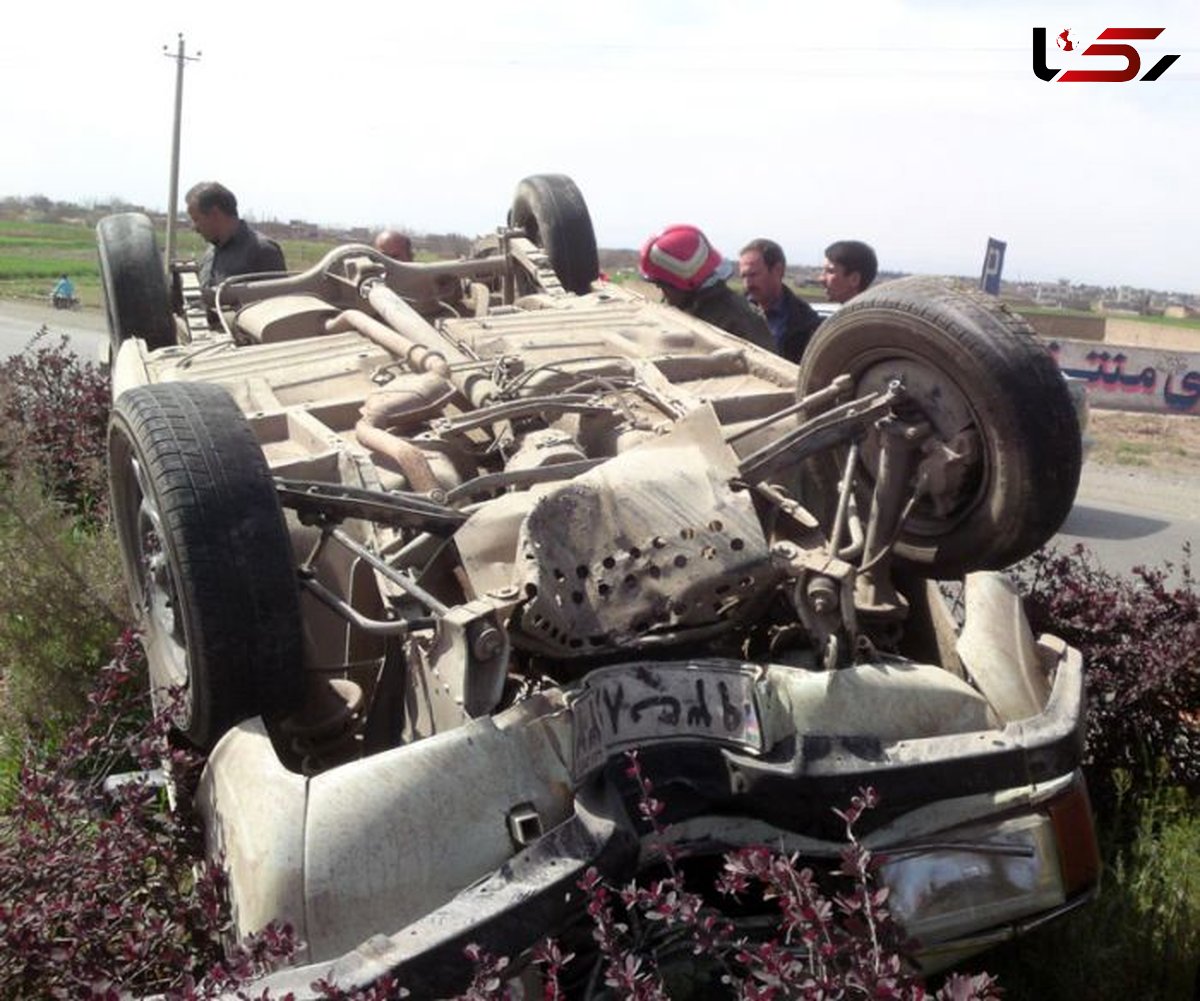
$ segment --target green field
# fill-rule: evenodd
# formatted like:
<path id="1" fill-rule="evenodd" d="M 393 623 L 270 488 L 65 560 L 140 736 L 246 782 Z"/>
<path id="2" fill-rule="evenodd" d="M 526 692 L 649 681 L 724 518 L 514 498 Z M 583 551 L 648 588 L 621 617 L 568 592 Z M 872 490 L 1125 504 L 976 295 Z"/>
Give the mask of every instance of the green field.
<path id="1" fill-rule="evenodd" d="M 102 300 L 94 228 L 86 222 L 34 222 L 22 220 L 0 220 L 0 297 L 38 299 L 47 297 L 59 274 L 68 274 L 76 284 L 80 300 L 85 307 L 101 308 Z M 304 270 L 318 261 L 341 240 L 330 237 L 317 239 L 279 239 L 290 270 Z M 176 256 L 180 258 L 199 257 L 204 251 L 204 241 L 186 224 L 178 228 Z M 1200 319 L 1171 319 L 1158 316 L 1122 316 L 1122 318 L 1200 330 Z M 1079 311 L 1021 305 L 1016 307 L 1021 313 L 1056 315 L 1096 315 Z M 798 285 L 793 281 L 793 286 L 802 298 L 820 301 L 825 299 L 824 289 L 818 285 Z M 165 227 L 159 227 L 159 248 L 165 246 Z M 418 250 L 417 260 L 432 260 L 435 256 Z M 740 292 L 740 283 L 735 277 L 729 284 Z"/>
<path id="2" fill-rule="evenodd" d="M 1172 318 L 1159 315 L 1142 315 L 1119 313 L 1109 314 L 1110 318 L 1190 329 L 1200 329 L 1200 318 Z M 1018 312 L 1025 315 L 1066 316 L 1095 316 L 1100 314 L 1076 309 L 1072 309 L 1014 304 L 1013 308 Z"/>
<path id="3" fill-rule="evenodd" d="M 34 299 L 46 298 L 59 274 L 68 274 L 76 285 L 82 304 L 87 307 L 101 308 L 102 298 L 94 227 L 84 223 L 47 223 L 0 219 L 0 297 Z M 284 239 L 280 241 L 289 267 L 294 270 L 302 270 L 319 261 L 323 255 L 340 241 L 330 238 L 319 240 Z M 204 249 L 204 241 L 188 227 L 177 230 L 177 257 L 200 257 Z M 160 249 L 165 245 L 165 229 L 160 228 L 158 235 Z"/>
<path id="4" fill-rule="evenodd" d="M 98 306 L 98 275 L 94 237 L 91 230 L 84 225 L 64 223 L 29 223 L 17 221 L 0 221 L 0 295 L 26 297 L 47 296 L 58 275 L 68 273 L 83 293 L 90 289 Z"/>

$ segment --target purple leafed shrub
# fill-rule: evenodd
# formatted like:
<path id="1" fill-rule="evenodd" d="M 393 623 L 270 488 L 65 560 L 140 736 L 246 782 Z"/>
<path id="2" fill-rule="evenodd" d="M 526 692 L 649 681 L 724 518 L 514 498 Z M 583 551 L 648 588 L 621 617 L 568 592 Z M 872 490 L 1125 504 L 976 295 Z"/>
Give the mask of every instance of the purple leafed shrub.
<path id="1" fill-rule="evenodd" d="M 100 370 L 70 352 L 64 339 L 56 342 L 43 331 L 21 355 L 0 362 L 0 564 L 5 580 L 0 592 L 0 672 L 4 677 L 0 708 L 0 745 L 5 747 L 25 733 L 56 733 L 63 719 L 79 714 L 97 668 L 106 662 L 126 617 L 124 590 L 120 580 L 115 541 L 104 525 L 104 449 L 110 390 Z M 11 756 L 5 752 L 0 768 L 7 775 Z"/>
<path id="2" fill-rule="evenodd" d="M 116 999 L 159 992 L 171 999 L 207 999 L 221 994 L 266 998 L 245 985 L 293 954 L 297 943 L 288 928 L 269 928 L 228 955 L 221 947 L 229 926 L 220 867 L 203 861 L 199 833 L 188 808 L 200 763 L 194 755 L 169 746 L 165 715 L 147 720 L 138 647 L 128 634 L 101 677 L 83 719 L 54 750 L 31 748 L 23 763 L 13 805 L 0 822 L 0 996 Z M 931 996 L 903 958 L 904 938 L 887 910 L 887 892 L 874 884 L 874 860 L 853 833 L 860 815 L 875 805 L 874 793 L 865 789 L 840 815 L 847 840 L 837 874 L 845 887 L 829 895 L 813 870 L 763 846 L 729 854 L 716 889 L 727 897 L 773 904 L 779 915 L 775 932 L 750 940 L 721 909 L 690 888 L 660 820 L 664 808 L 634 753 L 628 756 L 628 775 L 638 784 L 640 813 L 657 835 L 666 875 L 641 886 L 610 887 L 593 869 L 581 881 L 598 953 L 591 984 L 608 997 L 653 1001 L 674 997 L 669 960 L 688 953 L 717 964 L 719 994 L 689 992 L 688 997 L 725 997 L 748 1001 L 857 997 L 919 1001 L 927 997 L 969 1001 L 1000 996 L 990 977 L 954 977 Z M 462 1001 L 509 997 L 510 962 L 473 946 L 465 954 L 475 973 Z M 532 953 L 544 1001 L 564 1001 L 563 972 L 576 959 L 549 940 Z M 332 984 L 315 983 L 314 992 L 339 1001 L 382 1001 L 410 996 L 394 977 L 347 993 Z M 106 789 L 105 780 L 117 772 L 164 764 L 175 785 L 178 808 L 172 810 L 161 787 L 140 779 Z"/>
<path id="3" fill-rule="evenodd" d="M 1082 651 L 1087 689 L 1087 752 L 1089 788 L 1106 813 L 1115 800 L 1114 770 L 1138 777 L 1163 779 L 1184 786 L 1194 795 L 1200 794 L 1200 621 L 1200 600 L 1190 568 L 1190 550 L 1185 550 L 1177 587 L 1170 584 L 1172 566 L 1154 569 L 1138 567 L 1129 578 L 1104 571 L 1087 551 L 1078 547 L 1068 553 L 1050 550 L 1037 554 L 1022 566 L 1027 612 L 1035 632 L 1052 632 Z"/>
<path id="4" fill-rule="evenodd" d="M 908 943 L 887 909 L 887 889 L 875 886 L 873 856 L 856 838 L 853 828 L 864 811 L 876 806 L 875 792 L 865 788 L 845 810 L 835 811 L 845 823 L 846 845 L 837 875 L 846 887 L 828 896 L 814 870 L 800 865 L 798 859 L 759 845 L 728 854 L 715 889 L 739 901 L 754 896 L 775 906 L 779 919 L 773 935 L 750 940 L 724 912 L 685 886 L 679 859 L 660 820 L 664 807 L 640 766 L 636 752 L 630 752 L 627 773 L 639 788 L 639 811 L 657 835 L 666 875 L 643 886 L 612 887 L 592 868 L 581 881 L 600 959 L 591 981 L 617 998 L 656 1001 L 673 997 L 660 950 L 666 943 L 717 966 L 719 995 L 710 980 L 700 987 L 692 976 L 686 978 L 687 997 L 725 997 L 739 1001 L 803 1001 L 842 998 L 966 1001 L 1000 998 L 1000 990 L 990 976 L 951 976 L 936 994 L 929 994 L 903 954 Z M 541 967 L 545 999 L 560 999 L 562 969 L 572 959 L 548 942 L 534 955 L 534 964 Z M 498 971 L 493 958 L 475 954 L 476 982 Z M 495 976 L 487 984 L 494 992 L 464 994 L 469 1001 L 505 996 Z"/>
<path id="5" fill-rule="evenodd" d="M 23 352 L 0 363 L 0 412 L 6 425 L 0 457 L 0 468 L 18 461 L 40 471 L 45 489 L 77 516 L 101 520 L 107 490 L 104 468 L 105 441 L 111 391 L 108 380 L 98 365 L 84 360 L 70 350 L 65 336 L 54 342 L 44 327 Z"/>
<path id="6" fill-rule="evenodd" d="M 147 719 L 139 646 L 126 634 L 110 664 L 103 669 L 84 716 L 55 747 L 29 745 L 10 807 L 0 820 L 0 996 L 38 998 L 108 998 L 164 992 L 175 998 L 204 998 L 262 972 L 292 952 L 295 944 L 287 929 L 269 929 L 226 958 L 221 943 L 229 924 L 220 868 L 202 861 L 198 831 L 186 809 L 198 763 L 194 756 L 168 747 L 165 718 Z M 177 784 L 180 809 L 172 809 L 162 788 L 142 778 L 106 790 L 105 780 L 115 773 L 164 766 Z"/>

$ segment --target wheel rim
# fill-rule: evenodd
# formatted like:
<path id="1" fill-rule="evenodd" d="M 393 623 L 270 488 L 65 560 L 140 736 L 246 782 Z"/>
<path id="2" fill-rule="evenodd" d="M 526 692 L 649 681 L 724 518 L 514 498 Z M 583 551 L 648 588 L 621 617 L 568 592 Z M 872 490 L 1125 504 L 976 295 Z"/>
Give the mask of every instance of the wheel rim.
<path id="1" fill-rule="evenodd" d="M 855 375 L 855 397 L 885 390 L 891 381 L 900 380 L 906 388 L 906 399 L 895 409 L 901 420 L 926 420 L 934 429 L 928 441 L 942 446 L 927 449 L 917 459 L 928 474 L 927 491 L 917 501 L 904 524 L 904 533 L 910 537 L 933 539 L 946 534 L 967 519 L 986 496 L 993 477 L 989 448 L 980 418 L 968 397 L 957 385 L 919 355 L 889 352 L 888 357 L 868 359 Z M 860 480 L 866 493 L 874 489 L 879 460 L 879 432 L 871 431 L 864 440 L 860 456 Z"/>
<path id="2" fill-rule="evenodd" d="M 132 572 L 130 578 L 136 590 L 134 604 L 143 633 L 150 674 L 152 699 L 156 710 L 162 710 L 164 697 L 168 691 L 179 692 L 179 698 L 172 698 L 172 714 L 178 727 L 185 728 L 190 720 L 191 675 L 183 613 L 175 572 L 172 566 L 161 516 L 141 462 L 128 450 L 121 465 L 120 506 L 121 535 Z"/>

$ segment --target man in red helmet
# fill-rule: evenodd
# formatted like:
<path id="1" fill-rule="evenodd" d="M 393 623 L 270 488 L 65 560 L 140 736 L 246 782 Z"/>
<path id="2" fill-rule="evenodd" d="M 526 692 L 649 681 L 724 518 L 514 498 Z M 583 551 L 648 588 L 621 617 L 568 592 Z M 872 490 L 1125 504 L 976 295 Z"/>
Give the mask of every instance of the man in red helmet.
<path id="1" fill-rule="evenodd" d="M 690 225 L 672 225 L 647 240 L 641 250 L 640 269 L 643 278 L 656 284 L 669 304 L 713 325 L 735 334 L 768 351 L 774 350 L 773 338 L 765 320 L 745 299 L 728 287 L 726 280 L 732 272 L 732 267 L 712 245 L 698 228 Z"/>

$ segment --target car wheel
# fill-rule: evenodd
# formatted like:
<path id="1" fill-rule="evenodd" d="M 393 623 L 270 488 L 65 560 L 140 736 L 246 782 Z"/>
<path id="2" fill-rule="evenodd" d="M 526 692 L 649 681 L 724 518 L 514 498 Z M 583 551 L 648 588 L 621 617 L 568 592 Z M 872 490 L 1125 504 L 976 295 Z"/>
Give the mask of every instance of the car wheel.
<path id="1" fill-rule="evenodd" d="M 586 294 L 599 274 L 598 252 L 592 222 L 581 192 L 572 180 L 565 175 L 549 174 L 526 177 L 519 183 L 509 215 L 509 226 L 522 229 L 530 240 L 545 251 L 559 280 L 566 289 L 577 294 Z"/>
<path id="2" fill-rule="evenodd" d="M 231 396 L 219 385 L 176 382 L 132 388 L 118 397 L 109 426 L 108 453 L 112 509 L 127 582 L 143 635 L 156 709 L 164 706 L 164 691 L 178 688 L 183 695 L 173 707 L 173 723 L 180 733 L 198 747 L 209 748 L 234 722 L 262 713 L 269 721 L 296 707 L 302 682 L 299 597 L 289 538 L 266 460 L 250 428 Z"/>
<path id="3" fill-rule="evenodd" d="M 944 280 L 915 277 L 882 284 L 856 297 L 818 328 L 801 361 L 798 384 L 801 395 L 824 386 L 842 372 L 852 376 L 855 396 L 882 389 L 895 379 L 903 383 L 908 394 L 899 409 L 900 417 L 929 422 L 932 443 L 947 446 L 922 452 L 955 458 L 941 466 L 946 475 L 932 477 L 902 527 L 893 552 L 896 561 L 931 577 L 955 577 L 975 569 L 1000 569 L 1038 549 L 1058 530 L 1074 502 L 1082 460 L 1080 431 L 1068 390 L 1048 350 L 1025 321 L 995 299 L 977 292 L 957 290 Z M 827 518 L 836 502 L 839 478 L 846 451 L 826 452 L 810 460 L 805 473 Z M 859 510 L 867 511 L 879 461 L 878 431 L 871 431 L 863 443 L 857 478 Z"/>
<path id="4" fill-rule="evenodd" d="M 175 324 L 171 313 L 163 260 L 158 251 L 153 223 L 142 213 L 123 213 L 104 217 L 97 225 L 99 261 L 107 317 L 114 358 L 122 343 L 133 337 L 143 338 L 151 349 L 176 344 Z"/>

